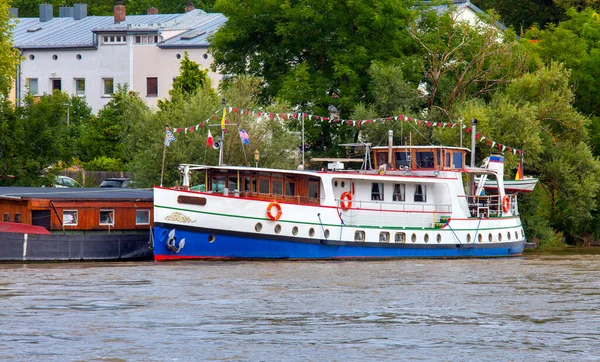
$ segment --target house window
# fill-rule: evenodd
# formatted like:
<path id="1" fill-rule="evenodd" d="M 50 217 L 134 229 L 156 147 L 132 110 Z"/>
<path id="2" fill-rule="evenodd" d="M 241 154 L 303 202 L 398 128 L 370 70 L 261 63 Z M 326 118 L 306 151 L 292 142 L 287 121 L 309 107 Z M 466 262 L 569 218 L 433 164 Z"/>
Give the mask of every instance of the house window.
<path id="1" fill-rule="evenodd" d="M 136 35 L 135 38 L 135 44 L 154 44 L 159 42 L 159 38 L 158 35 Z"/>
<path id="2" fill-rule="evenodd" d="M 114 210 L 100 210 L 100 225 L 113 225 L 114 227 Z"/>
<path id="3" fill-rule="evenodd" d="M 415 191 L 414 198 L 414 202 L 426 202 L 427 200 L 426 189 L 426 185 L 425 185 L 417 184 L 419 185 L 415 185 Z"/>
<path id="4" fill-rule="evenodd" d="M 150 223 L 150 210 L 136 210 L 136 225 L 149 225 Z"/>
<path id="5" fill-rule="evenodd" d="M 405 201 L 405 184 L 394 184 L 393 201 Z"/>
<path id="6" fill-rule="evenodd" d="M 85 79 L 75 79 L 75 87 L 76 95 L 79 96 L 84 96 L 85 94 Z"/>
<path id="7" fill-rule="evenodd" d="M 380 201 L 384 200 L 384 192 L 383 194 L 384 188 L 383 190 L 384 184 L 382 183 L 372 183 L 371 201 L 372 200 L 376 201 Z"/>
<path id="8" fill-rule="evenodd" d="M 53 91 L 56 90 L 62 90 L 62 83 L 60 78 L 56 79 L 51 79 L 52 87 L 51 87 Z"/>
<path id="9" fill-rule="evenodd" d="M 29 94 L 33 95 L 37 95 L 38 93 L 38 79 L 36 78 L 29 78 L 27 82 L 27 83 Z"/>
<path id="10" fill-rule="evenodd" d="M 103 95 L 106 96 L 111 96 L 114 92 L 114 87 L 113 78 L 103 78 Z"/>
<path id="11" fill-rule="evenodd" d="M 70 225 L 73 226 L 78 225 L 78 211 L 76 210 L 64 210 L 63 213 L 63 225 L 68 226 L 66 225 Z"/>
<path id="12" fill-rule="evenodd" d="M 156 77 L 147 77 L 147 96 L 158 96 L 158 78 Z"/>
<path id="13" fill-rule="evenodd" d="M 102 43 L 110 45 L 115 44 L 126 44 L 126 36 L 124 35 L 106 35 L 102 36 Z"/>

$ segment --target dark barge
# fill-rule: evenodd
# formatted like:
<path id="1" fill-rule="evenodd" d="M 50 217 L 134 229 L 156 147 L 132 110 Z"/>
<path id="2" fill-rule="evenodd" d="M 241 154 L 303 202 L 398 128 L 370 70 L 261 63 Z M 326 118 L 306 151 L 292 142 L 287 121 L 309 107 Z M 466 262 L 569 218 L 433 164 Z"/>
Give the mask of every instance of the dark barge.
<path id="1" fill-rule="evenodd" d="M 153 222 L 153 191 L 142 189 L 88 188 L 52 188 L 0 187 L 0 213 L 3 218 L 0 222 L 0 261 L 54 261 L 83 260 L 151 260 L 153 256 L 152 226 Z"/>

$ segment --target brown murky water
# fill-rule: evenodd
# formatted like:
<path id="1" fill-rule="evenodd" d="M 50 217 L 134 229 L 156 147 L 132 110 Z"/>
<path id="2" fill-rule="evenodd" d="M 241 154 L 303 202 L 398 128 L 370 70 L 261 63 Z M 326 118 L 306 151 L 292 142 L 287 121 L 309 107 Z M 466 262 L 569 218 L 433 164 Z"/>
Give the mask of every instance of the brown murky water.
<path id="1" fill-rule="evenodd" d="M 0 265 L 0 359 L 18 361 L 83 361 L 312 360 L 344 361 L 349 360 L 551 360 L 600 361 L 600 255 L 528 255 L 522 258 L 485 260 L 413 260 L 370 262 L 229 262 L 8 264 Z"/>

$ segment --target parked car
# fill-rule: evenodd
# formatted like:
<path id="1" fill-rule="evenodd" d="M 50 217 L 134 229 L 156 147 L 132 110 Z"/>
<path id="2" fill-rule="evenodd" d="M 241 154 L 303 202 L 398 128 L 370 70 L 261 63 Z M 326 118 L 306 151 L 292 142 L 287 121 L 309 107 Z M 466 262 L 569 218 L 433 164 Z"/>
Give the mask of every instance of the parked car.
<path id="1" fill-rule="evenodd" d="M 132 188 L 133 186 L 133 181 L 128 178 L 106 178 L 100 183 L 99 187 L 102 188 Z"/>
<path id="2" fill-rule="evenodd" d="M 60 176 L 56 176 L 54 183 L 52 185 L 48 185 L 48 187 L 65 188 L 79 188 L 83 187 L 80 183 L 70 177 L 59 175 Z"/>

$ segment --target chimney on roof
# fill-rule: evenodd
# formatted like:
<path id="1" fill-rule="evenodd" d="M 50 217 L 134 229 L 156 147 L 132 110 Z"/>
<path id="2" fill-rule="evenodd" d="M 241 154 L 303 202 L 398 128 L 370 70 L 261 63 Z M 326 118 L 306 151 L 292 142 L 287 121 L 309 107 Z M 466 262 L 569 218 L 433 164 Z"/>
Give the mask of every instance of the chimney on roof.
<path id="1" fill-rule="evenodd" d="M 59 18 L 72 17 L 73 17 L 73 8 L 71 7 L 59 7 Z"/>
<path id="2" fill-rule="evenodd" d="M 51 4 L 39 4 L 40 20 L 40 22 L 45 22 L 49 21 L 53 19 L 53 5 Z"/>
<path id="3" fill-rule="evenodd" d="M 152 7 L 147 10 L 147 15 L 157 15 L 159 14 L 159 10 L 157 8 L 153 7 Z"/>
<path id="4" fill-rule="evenodd" d="M 15 17 L 13 18 L 18 18 L 18 8 L 11 7 L 9 11 L 10 16 Z"/>
<path id="5" fill-rule="evenodd" d="M 87 4 L 86 4 L 80 3 L 82 4 L 74 4 L 74 12 L 73 16 L 74 20 L 79 20 L 83 19 L 87 17 Z"/>
<path id="6" fill-rule="evenodd" d="M 114 12 L 114 23 L 119 23 L 125 21 L 126 15 L 126 8 L 123 4 L 123 0 L 117 0 L 115 1 Z"/>
<path id="7" fill-rule="evenodd" d="M 186 13 L 195 9 L 194 5 L 192 1 L 188 1 L 186 6 L 185 9 L 185 13 Z"/>

